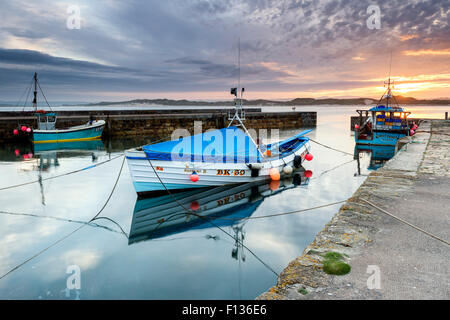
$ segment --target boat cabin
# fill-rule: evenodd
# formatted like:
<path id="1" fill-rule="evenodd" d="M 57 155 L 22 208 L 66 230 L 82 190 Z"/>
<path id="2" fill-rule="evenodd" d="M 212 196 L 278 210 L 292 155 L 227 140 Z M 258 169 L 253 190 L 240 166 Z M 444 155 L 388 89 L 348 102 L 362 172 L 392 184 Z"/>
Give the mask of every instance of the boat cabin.
<path id="1" fill-rule="evenodd" d="M 37 119 L 37 126 L 39 130 L 55 130 L 56 118 L 57 118 L 56 113 L 52 112 L 44 112 L 46 111 L 40 112 L 38 110 L 35 115 L 36 115 Z"/>
<path id="2" fill-rule="evenodd" d="M 403 133 L 408 131 L 409 127 L 407 118 L 411 112 L 404 111 L 403 108 L 397 107 L 387 107 L 383 105 L 379 105 L 368 110 L 356 110 L 359 115 L 359 124 L 357 132 L 359 136 L 358 139 L 370 139 L 370 137 L 374 131 L 398 133 Z"/>

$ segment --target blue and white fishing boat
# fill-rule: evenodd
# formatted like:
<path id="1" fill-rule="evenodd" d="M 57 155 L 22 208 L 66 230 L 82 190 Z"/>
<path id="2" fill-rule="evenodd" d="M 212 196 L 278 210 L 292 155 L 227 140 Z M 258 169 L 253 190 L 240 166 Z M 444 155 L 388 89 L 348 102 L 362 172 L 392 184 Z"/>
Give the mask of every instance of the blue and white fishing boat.
<path id="1" fill-rule="evenodd" d="M 105 124 L 105 120 L 94 120 L 82 125 L 59 129 L 55 129 L 57 115 L 53 112 L 36 112 L 37 122 L 38 129 L 32 130 L 32 140 L 34 144 L 49 143 L 75 142 L 80 141 L 88 141 L 101 139 L 102 134 Z"/>
<path id="2" fill-rule="evenodd" d="M 411 113 L 398 106 L 395 98 L 392 93 L 391 88 L 393 82 L 390 78 L 385 84 L 387 84 L 387 89 L 376 106 L 368 110 L 356 110 L 359 116 L 359 123 L 355 125 L 355 141 L 357 145 L 395 146 L 399 138 L 413 134 L 417 126 L 412 127 L 411 128 L 407 118 Z M 390 99 L 394 100 L 395 104 L 390 105 Z M 379 104 L 384 98 L 385 100 L 385 104 Z"/>
<path id="3" fill-rule="evenodd" d="M 37 72 L 34 75 L 34 93 L 33 106 L 37 122 L 37 128 L 35 129 L 25 127 L 25 130 L 29 130 L 31 140 L 35 144 L 68 142 L 97 140 L 101 138 L 105 124 L 104 120 L 91 120 L 85 124 L 62 129 L 56 128 L 57 115 L 54 111 L 37 110 L 37 89 L 39 85 L 37 78 Z M 46 99 L 45 99 L 50 110 L 51 108 Z M 24 127 L 22 126 L 20 131 L 24 131 Z"/>
<path id="4" fill-rule="evenodd" d="M 232 88 L 231 93 L 235 95 L 235 107 L 234 116 L 229 117 L 230 122 L 227 128 L 209 131 L 173 140 L 149 145 L 125 151 L 127 161 L 135 189 L 139 197 L 146 194 L 166 192 L 170 190 L 181 190 L 205 187 L 220 186 L 266 180 L 267 179 L 278 180 L 283 176 L 292 174 L 293 170 L 300 167 L 304 159 L 311 160 L 309 138 L 304 136 L 312 130 L 303 131 L 283 141 L 266 145 L 256 144 L 246 128 L 242 121 L 245 117 L 242 106 L 242 95 L 244 88 L 240 92 L 240 98 L 237 97 L 238 88 Z M 237 126 L 233 126 L 234 121 L 237 121 Z"/>

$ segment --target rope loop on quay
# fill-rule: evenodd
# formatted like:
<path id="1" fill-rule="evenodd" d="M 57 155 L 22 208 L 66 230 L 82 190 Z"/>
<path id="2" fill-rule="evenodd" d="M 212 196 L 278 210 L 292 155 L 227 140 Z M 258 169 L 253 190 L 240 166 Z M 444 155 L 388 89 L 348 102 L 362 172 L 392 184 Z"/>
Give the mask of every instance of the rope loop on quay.
<path id="1" fill-rule="evenodd" d="M 359 199 L 380 211 L 403 223 L 427 235 L 445 244 L 450 245 L 450 242 L 447 241 L 433 234 L 414 225 L 402 219 L 383 209 L 377 206 L 369 201 L 362 198 Z M 351 203 L 355 203 L 357 202 L 353 202 Z"/>

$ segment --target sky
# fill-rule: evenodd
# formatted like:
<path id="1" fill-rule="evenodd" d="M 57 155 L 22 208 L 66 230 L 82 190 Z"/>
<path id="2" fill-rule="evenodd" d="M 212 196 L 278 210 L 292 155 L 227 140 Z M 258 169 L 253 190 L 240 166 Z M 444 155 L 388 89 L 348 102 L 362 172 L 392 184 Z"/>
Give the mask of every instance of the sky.
<path id="1" fill-rule="evenodd" d="M 35 71 L 48 100 L 57 101 L 119 101 L 133 99 L 156 98 L 203 100 L 217 100 L 230 99 L 229 88 L 237 86 L 239 69 L 246 99 L 290 99 L 300 97 L 325 98 L 369 97 L 378 98 L 384 93 L 384 81 L 390 76 L 395 80 L 394 94 L 426 99 L 450 97 L 450 0 L 432 0 L 426 1 L 388 0 L 305 1 L 297 0 L 237 0 L 61 1 L 0 0 L 0 101 L 17 101 L 25 93 Z M 240 46 L 240 70 L 238 66 L 239 42 Z"/>

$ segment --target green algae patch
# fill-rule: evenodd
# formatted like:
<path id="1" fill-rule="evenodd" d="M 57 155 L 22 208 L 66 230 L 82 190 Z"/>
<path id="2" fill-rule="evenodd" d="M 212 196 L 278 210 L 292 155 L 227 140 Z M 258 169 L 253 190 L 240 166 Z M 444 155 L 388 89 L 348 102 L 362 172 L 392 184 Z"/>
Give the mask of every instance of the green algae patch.
<path id="1" fill-rule="evenodd" d="M 331 251 L 325 254 L 324 257 L 327 260 L 335 260 L 339 261 L 344 259 L 344 255 L 340 253 Z"/>
<path id="2" fill-rule="evenodd" d="M 343 275 L 347 274 L 351 271 L 351 267 L 347 263 L 340 261 L 330 260 L 326 260 L 323 264 L 323 271 L 328 274 L 337 275 Z"/>
<path id="3" fill-rule="evenodd" d="M 348 274 L 351 270 L 351 266 L 343 261 L 342 260 L 344 259 L 344 255 L 340 253 L 336 252 L 327 252 L 324 256 L 325 259 L 323 263 L 323 271 L 328 274 L 337 275 L 343 275 Z"/>
<path id="4" fill-rule="evenodd" d="M 304 295 L 308 294 L 308 292 L 306 288 L 304 287 L 303 287 L 299 289 L 298 290 L 299 293 Z"/>

